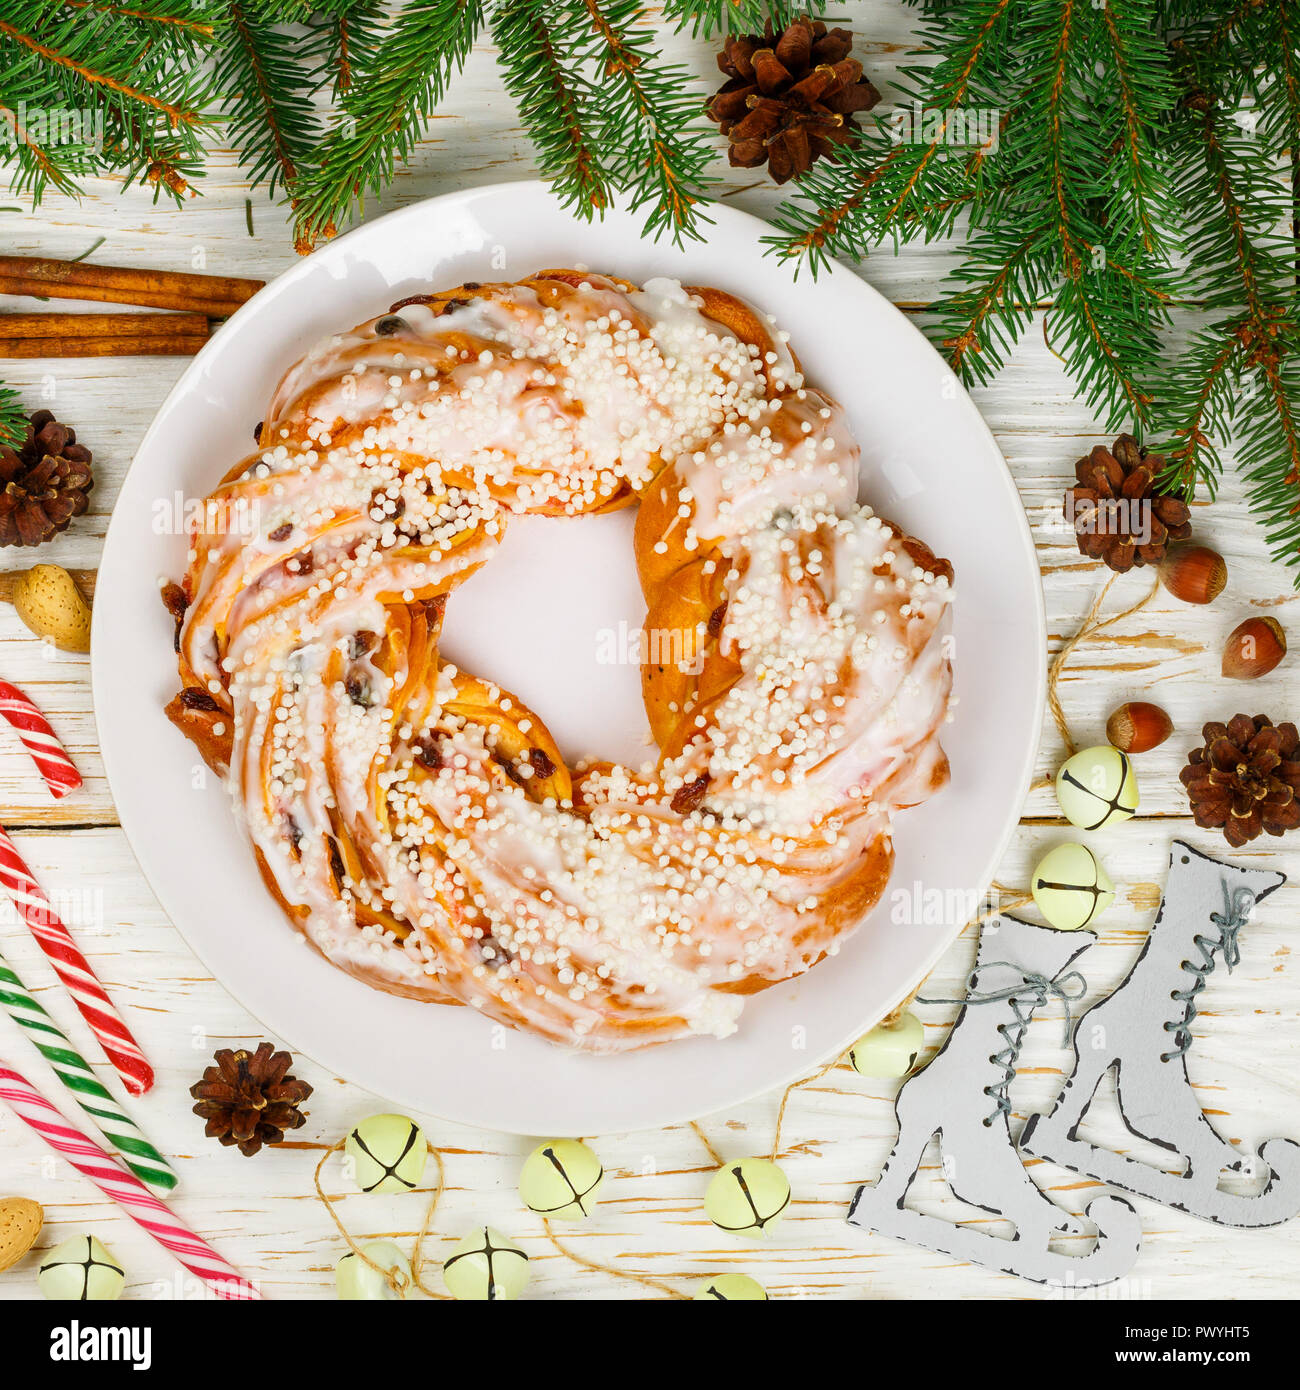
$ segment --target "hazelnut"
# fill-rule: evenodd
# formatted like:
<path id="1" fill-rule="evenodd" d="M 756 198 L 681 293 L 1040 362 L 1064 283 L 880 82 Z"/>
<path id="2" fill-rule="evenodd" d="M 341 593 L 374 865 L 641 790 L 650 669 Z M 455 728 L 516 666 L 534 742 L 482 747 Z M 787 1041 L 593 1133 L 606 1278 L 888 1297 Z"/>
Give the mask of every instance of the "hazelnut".
<path id="1" fill-rule="evenodd" d="M 1227 564 L 1219 553 L 1207 547 L 1196 545 L 1183 545 L 1170 550 L 1159 568 L 1160 577 L 1167 590 L 1175 597 L 1187 603 L 1206 604 L 1213 602 L 1225 588 L 1227 581 Z"/>
<path id="2" fill-rule="evenodd" d="M 1285 657 L 1287 650 L 1285 633 L 1278 621 L 1271 617 L 1252 617 L 1239 624 L 1228 637 L 1222 657 L 1222 675 L 1232 679 L 1253 680 L 1271 672 Z"/>
<path id="3" fill-rule="evenodd" d="M 1151 750 L 1165 741 L 1173 731 L 1172 721 L 1166 711 L 1158 705 L 1139 701 L 1122 704 L 1110 716 L 1106 725 L 1107 740 L 1115 747 L 1128 754 L 1138 754 Z"/>

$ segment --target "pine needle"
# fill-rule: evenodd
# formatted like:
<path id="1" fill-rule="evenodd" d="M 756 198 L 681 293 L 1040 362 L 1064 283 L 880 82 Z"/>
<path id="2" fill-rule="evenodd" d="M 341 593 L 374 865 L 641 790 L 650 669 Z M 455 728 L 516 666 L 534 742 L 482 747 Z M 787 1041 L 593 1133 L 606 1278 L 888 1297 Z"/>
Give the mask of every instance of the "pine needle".
<path id="1" fill-rule="evenodd" d="M 520 116 L 536 147 L 542 171 L 552 182 L 563 203 L 579 217 L 590 219 L 607 208 L 613 184 L 601 150 L 595 114 L 599 104 L 598 94 L 582 70 L 581 56 L 565 38 L 562 25 L 573 22 L 574 12 L 549 0 L 511 0 L 494 11 L 491 29 L 499 47 L 505 83 L 518 105 Z"/>
<path id="2" fill-rule="evenodd" d="M 0 383 L 0 447 L 16 448 L 24 442 L 28 420 L 17 393 Z"/>
<path id="3" fill-rule="evenodd" d="M 461 69 L 484 19 L 481 0 L 417 0 L 400 11 L 373 49 L 362 57 L 353 52 L 350 85 L 341 95 L 333 125 L 295 189 L 295 227 L 299 249 L 309 249 L 319 238 L 331 236 L 352 210 L 362 208 L 367 193 L 377 194 L 389 185 L 399 162 L 406 161 L 423 133 L 428 114 L 445 94 L 452 75 Z"/>

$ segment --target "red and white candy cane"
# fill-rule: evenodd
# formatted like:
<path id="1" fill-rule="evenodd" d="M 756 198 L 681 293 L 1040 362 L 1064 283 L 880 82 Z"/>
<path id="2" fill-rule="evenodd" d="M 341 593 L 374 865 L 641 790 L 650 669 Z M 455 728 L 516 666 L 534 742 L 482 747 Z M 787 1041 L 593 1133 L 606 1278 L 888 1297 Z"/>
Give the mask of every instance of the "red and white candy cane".
<path id="1" fill-rule="evenodd" d="M 68 930 L 55 912 L 7 833 L 0 826 L 0 882 L 17 905 L 31 933 L 51 961 L 55 971 L 132 1095 L 141 1096 L 154 1085 L 154 1071 Z"/>
<path id="2" fill-rule="evenodd" d="M 36 705 L 20 690 L 9 682 L 0 681 L 0 714 L 13 726 L 41 772 L 52 795 L 57 799 L 82 786 L 82 779 L 50 725 Z"/>
<path id="3" fill-rule="evenodd" d="M 61 1112 L 37 1092 L 22 1075 L 0 1062 L 0 1097 L 51 1146 L 120 1206 L 188 1269 L 223 1298 L 249 1300 L 261 1298 L 260 1293 L 200 1237 L 179 1222 L 169 1208 L 119 1162 L 67 1123 Z"/>

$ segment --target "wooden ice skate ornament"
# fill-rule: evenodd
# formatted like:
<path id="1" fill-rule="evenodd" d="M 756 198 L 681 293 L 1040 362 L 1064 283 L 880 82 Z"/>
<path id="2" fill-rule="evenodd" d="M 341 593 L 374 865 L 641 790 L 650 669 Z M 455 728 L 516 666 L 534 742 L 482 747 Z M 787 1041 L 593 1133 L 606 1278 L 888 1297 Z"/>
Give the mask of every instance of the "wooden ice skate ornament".
<path id="1" fill-rule="evenodd" d="M 899 1138 L 876 1184 L 858 1189 L 850 1208 L 849 1223 L 962 1260 L 1041 1282 L 1065 1282 L 1076 1288 L 1108 1283 L 1130 1271 L 1140 1248 L 1141 1227 L 1135 1210 L 1124 1200 L 1106 1195 L 1092 1202 L 1085 1213 L 1099 1233 L 1090 1252 L 1077 1257 L 1048 1249 L 1054 1233 L 1082 1234 L 1081 1221 L 1056 1205 L 1030 1180 L 1010 1135 L 1008 1090 L 1031 1015 L 1051 997 L 1062 1001 L 1069 1025 L 1069 1004 L 1087 989 L 1081 976 L 1067 968 L 1097 938 L 1086 931 L 1063 933 L 1002 915 L 985 923 L 964 1004 L 942 1050 L 923 1070 L 905 1081 L 896 1098 Z M 937 1133 L 954 1196 L 1014 1223 L 1015 1235 L 1009 1240 L 904 1207 L 930 1138 Z"/>
<path id="2" fill-rule="evenodd" d="M 1282 872 L 1244 868 L 1206 856 L 1181 841 L 1173 842 L 1164 898 L 1141 954 L 1124 982 L 1082 1017 L 1075 1035 L 1075 1067 L 1050 1113 L 1030 1116 L 1021 1138 L 1022 1150 L 1130 1192 L 1221 1225 L 1245 1228 L 1274 1225 L 1300 1213 L 1300 1145 L 1285 1139 L 1270 1139 L 1257 1149 L 1268 1179 L 1258 1195 L 1230 1193 L 1218 1187 L 1222 1171 L 1250 1169 L 1256 1160 L 1216 1134 L 1196 1097 L 1186 1066 L 1197 999 L 1220 960 L 1230 971 L 1239 959 L 1238 936 L 1255 905 L 1286 881 Z M 1114 1069 L 1120 1112 L 1128 1131 L 1169 1151 L 1172 1162 L 1183 1161 L 1183 1172 L 1167 1172 L 1080 1139 L 1077 1134 L 1104 1075 Z"/>

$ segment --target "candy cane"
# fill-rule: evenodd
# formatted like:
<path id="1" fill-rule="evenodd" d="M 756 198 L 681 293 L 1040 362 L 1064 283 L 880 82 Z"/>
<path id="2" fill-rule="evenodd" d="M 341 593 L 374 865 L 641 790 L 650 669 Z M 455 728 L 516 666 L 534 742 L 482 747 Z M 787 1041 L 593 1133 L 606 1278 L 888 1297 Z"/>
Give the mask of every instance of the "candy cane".
<path id="1" fill-rule="evenodd" d="M 30 698 L 12 684 L 0 680 L 0 713 L 17 731 L 20 739 L 31 755 L 54 797 L 59 798 L 82 785 L 82 779 L 47 720 Z"/>
<path id="2" fill-rule="evenodd" d="M 29 992 L 11 966 L 0 953 L 0 1003 L 17 1024 L 24 1028 L 69 1092 L 101 1133 L 116 1148 L 135 1175 L 157 1190 L 165 1192 L 175 1187 L 178 1179 L 169 1164 L 119 1104 L 37 999 Z"/>
<path id="3" fill-rule="evenodd" d="M 9 892 L 36 940 L 52 963 L 56 972 L 132 1095 L 141 1096 L 155 1083 L 153 1070 L 72 937 L 55 912 L 6 832 L 0 827 L 0 884 Z"/>
<path id="4" fill-rule="evenodd" d="M 77 1130 L 69 1126 L 61 1113 L 18 1073 L 0 1061 L 0 1098 L 51 1146 L 120 1206 L 189 1270 L 209 1285 L 219 1297 L 230 1299 L 257 1299 L 262 1295 L 201 1238 L 178 1221 L 170 1209 L 125 1168 Z"/>

